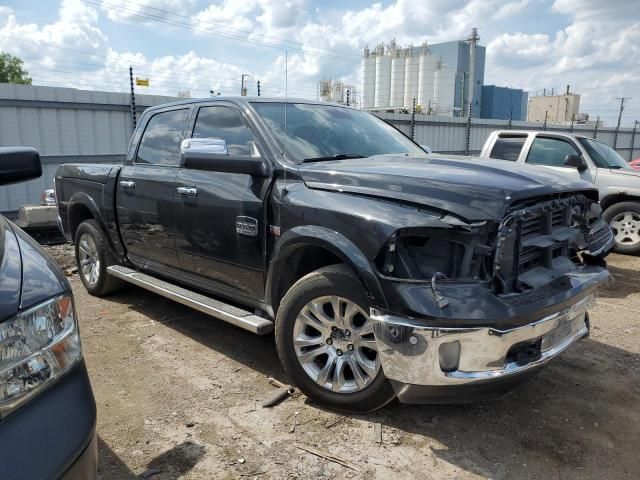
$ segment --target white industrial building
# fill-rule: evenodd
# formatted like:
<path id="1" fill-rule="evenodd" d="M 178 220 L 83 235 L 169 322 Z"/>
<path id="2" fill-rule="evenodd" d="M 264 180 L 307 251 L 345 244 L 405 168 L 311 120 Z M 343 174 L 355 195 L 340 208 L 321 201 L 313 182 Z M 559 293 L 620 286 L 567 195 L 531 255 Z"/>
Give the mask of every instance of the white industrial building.
<path id="1" fill-rule="evenodd" d="M 399 47 L 394 40 L 386 44 L 380 44 L 374 49 L 364 48 L 362 61 L 361 108 L 370 110 L 411 109 L 415 100 L 416 104 L 423 113 L 464 116 L 472 109 L 472 116 L 479 116 L 481 103 L 481 95 L 484 78 L 484 66 L 485 48 L 477 45 L 478 39 L 477 32 L 474 28 L 468 40 L 426 46 L 426 42 L 418 47 L 411 46 Z"/>
<path id="2" fill-rule="evenodd" d="M 339 80 L 325 80 L 327 79 L 318 81 L 318 96 L 321 101 L 347 104 L 351 106 L 358 106 L 357 90 L 355 86 L 346 84 Z"/>

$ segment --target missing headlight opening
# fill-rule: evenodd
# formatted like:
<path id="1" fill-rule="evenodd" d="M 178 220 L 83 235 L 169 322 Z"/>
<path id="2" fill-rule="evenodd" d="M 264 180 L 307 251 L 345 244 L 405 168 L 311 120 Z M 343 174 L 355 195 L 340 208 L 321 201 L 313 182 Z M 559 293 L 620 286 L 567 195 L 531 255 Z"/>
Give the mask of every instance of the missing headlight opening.
<path id="1" fill-rule="evenodd" d="M 491 266 L 490 257 L 493 248 L 486 244 L 489 234 L 487 227 L 481 226 L 475 232 L 424 228 L 398 230 L 389 240 L 376 260 L 378 267 L 383 274 L 394 278 L 430 281 L 438 273 L 438 280 L 448 280 L 448 279 L 481 281 L 490 279 Z"/>
<path id="2" fill-rule="evenodd" d="M 401 280 L 431 282 L 435 277 L 438 282 L 457 281 L 485 282 L 498 296 L 527 292 L 545 285 L 585 264 L 596 264 L 597 256 L 610 241 L 612 234 L 609 227 L 600 217 L 600 208 L 596 201 L 581 194 L 562 197 L 538 199 L 514 206 L 499 223 L 478 224 L 467 228 L 420 228 L 400 229 L 394 233 L 376 259 L 377 265 L 383 275 Z"/>

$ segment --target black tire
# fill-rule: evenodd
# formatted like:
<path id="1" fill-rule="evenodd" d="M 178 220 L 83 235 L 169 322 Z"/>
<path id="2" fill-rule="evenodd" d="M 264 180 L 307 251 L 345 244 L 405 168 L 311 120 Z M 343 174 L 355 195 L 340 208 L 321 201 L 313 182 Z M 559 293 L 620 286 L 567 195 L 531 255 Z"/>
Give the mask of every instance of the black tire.
<path id="1" fill-rule="evenodd" d="M 308 397 L 319 404 L 337 411 L 360 414 L 377 410 L 392 401 L 396 395 L 390 383 L 386 378 L 381 367 L 373 380 L 361 390 L 349 393 L 336 393 L 321 386 L 306 373 L 297 357 L 293 343 L 295 321 L 301 309 L 311 301 L 321 296 L 336 295 L 354 302 L 365 312 L 369 311 L 370 303 L 363 287 L 352 271 L 344 265 L 332 265 L 317 270 L 303 277 L 293 285 L 284 297 L 277 312 L 275 331 L 276 346 L 283 366 L 291 381 Z"/>
<path id="2" fill-rule="evenodd" d="M 640 218 L 640 203 L 636 202 L 621 202 L 610 206 L 604 211 L 603 216 L 606 221 L 610 224 L 613 222 L 616 217 L 627 212 L 631 213 L 639 218 Z M 640 242 L 633 244 L 627 244 L 616 241 L 615 251 L 619 253 L 636 255 L 640 254 Z"/>
<path id="3" fill-rule="evenodd" d="M 86 220 L 80 224 L 76 232 L 75 239 L 75 258 L 79 276 L 87 291 L 92 295 L 100 297 L 108 295 L 115 292 L 121 288 L 124 284 L 121 280 L 110 275 L 107 271 L 107 267 L 112 265 L 117 264 L 110 251 L 107 240 L 103 231 L 99 225 L 95 220 Z M 83 271 L 80 259 L 80 242 L 84 235 L 90 236 L 95 244 L 99 267 L 96 269 L 97 273 L 97 280 L 92 284 Z"/>

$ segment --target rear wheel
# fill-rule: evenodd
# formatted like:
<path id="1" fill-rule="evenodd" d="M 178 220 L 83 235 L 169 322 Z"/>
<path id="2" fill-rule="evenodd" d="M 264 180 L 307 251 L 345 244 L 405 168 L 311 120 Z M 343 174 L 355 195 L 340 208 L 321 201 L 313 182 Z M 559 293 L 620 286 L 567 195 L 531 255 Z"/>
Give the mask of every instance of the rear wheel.
<path id="1" fill-rule="evenodd" d="M 279 309 L 276 321 L 276 343 L 283 366 L 294 383 L 311 399 L 336 410 L 358 413 L 373 411 L 385 405 L 395 397 L 395 393 L 382 371 L 380 357 L 369 317 L 369 303 L 366 293 L 355 275 L 345 265 L 333 265 L 312 272 L 298 281 L 285 296 Z"/>
<path id="2" fill-rule="evenodd" d="M 116 263 L 112 258 L 104 232 L 95 220 L 86 220 L 79 225 L 75 237 L 75 253 L 78 272 L 85 287 L 90 294 L 97 296 L 103 296 L 115 292 L 124 285 L 122 281 L 108 274 L 107 267 Z"/>
<path id="3" fill-rule="evenodd" d="M 620 253 L 635 254 L 640 254 L 640 203 L 632 202 L 622 202 L 613 205 L 606 209 L 603 215 L 605 219 L 610 225 L 615 236 L 616 244 L 616 251 Z"/>

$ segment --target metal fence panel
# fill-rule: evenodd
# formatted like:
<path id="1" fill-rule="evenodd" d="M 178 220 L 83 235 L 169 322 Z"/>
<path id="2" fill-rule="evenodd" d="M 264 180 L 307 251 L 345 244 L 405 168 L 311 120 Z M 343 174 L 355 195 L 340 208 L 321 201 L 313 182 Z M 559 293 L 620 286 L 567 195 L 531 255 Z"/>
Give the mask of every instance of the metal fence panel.
<path id="1" fill-rule="evenodd" d="M 52 188 L 54 175 L 60 163 L 83 162 L 122 162 L 132 131 L 128 93 L 86 91 L 69 88 L 0 84 L 0 146 L 33 146 L 40 151 L 43 164 L 43 174 L 41 178 L 15 185 L 0 188 L 0 212 L 13 212 L 25 204 L 38 204 L 43 189 Z M 135 95 L 138 114 L 150 106 L 174 101 L 178 98 L 152 95 Z"/>

